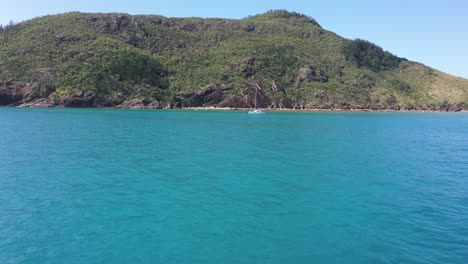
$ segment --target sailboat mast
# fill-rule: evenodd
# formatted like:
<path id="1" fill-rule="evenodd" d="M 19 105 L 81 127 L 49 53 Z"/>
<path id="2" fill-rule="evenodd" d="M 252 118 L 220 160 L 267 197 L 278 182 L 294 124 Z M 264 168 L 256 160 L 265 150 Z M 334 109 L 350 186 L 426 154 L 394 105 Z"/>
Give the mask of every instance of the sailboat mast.
<path id="1" fill-rule="evenodd" d="M 258 87 L 256 86 L 255 95 L 255 99 L 254 106 L 255 104 L 255 109 L 257 109 L 257 91 Z"/>

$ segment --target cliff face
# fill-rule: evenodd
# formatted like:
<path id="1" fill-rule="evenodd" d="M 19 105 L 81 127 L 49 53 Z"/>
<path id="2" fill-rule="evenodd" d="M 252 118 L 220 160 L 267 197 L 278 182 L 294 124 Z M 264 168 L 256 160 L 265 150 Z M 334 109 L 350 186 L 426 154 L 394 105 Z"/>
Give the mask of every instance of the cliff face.
<path id="1" fill-rule="evenodd" d="M 314 20 L 301 14 L 284 11 L 273 11 L 239 20 L 188 18 L 168 18 L 160 16 L 132 16 L 125 14 L 96 14 L 70 13 L 34 19 L 0 30 L 0 105 L 91 107 L 163 108 L 214 106 L 219 107 L 252 107 L 256 88 L 259 106 L 266 108 L 379 109 L 410 109 L 459 110 L 468 108 L 468 80 L 448 75 L 420 64 L 397 57 L 366 41 L 344 39 L 324 29 Z"/>

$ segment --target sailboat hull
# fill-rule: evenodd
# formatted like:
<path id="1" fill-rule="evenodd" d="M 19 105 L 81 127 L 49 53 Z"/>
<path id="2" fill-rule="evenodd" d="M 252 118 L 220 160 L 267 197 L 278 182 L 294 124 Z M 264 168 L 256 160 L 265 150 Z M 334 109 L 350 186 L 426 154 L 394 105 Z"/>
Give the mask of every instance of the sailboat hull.
<path id="1" fill-rule="evenodd" d="M 258 115 L 259 114 L 263 114 L 265 113 L 261 110 L 256 109 L 252 111 L 247 112 L 249 113 L 248 114 Z"/>

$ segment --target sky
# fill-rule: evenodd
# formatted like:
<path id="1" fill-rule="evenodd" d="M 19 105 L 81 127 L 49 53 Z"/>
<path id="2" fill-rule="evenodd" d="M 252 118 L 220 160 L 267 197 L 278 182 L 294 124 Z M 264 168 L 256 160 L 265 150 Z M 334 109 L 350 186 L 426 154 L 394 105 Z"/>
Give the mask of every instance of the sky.
<path id="1" fill-rule="evenodd" d="M 368 40 L 401 57 L 416 61 L 454 75 L 468 78 L 468 0 L 395 0 L 389 1 L 365 0 L 213 0 L 94 0 L 0 0 L 0 24 L 6 24 L 11 20 L 17 22 L 48 14 L 54 14 L 73 11 L 90 12 L 119 12 L 133 14 L 155 14 L 173 17 L 209 17 L 240 18 L 261 13 L 274 9 L 284 9 L 305 14 L 316 19 L 324 28 L 350 39 L 359 38 Z"/>

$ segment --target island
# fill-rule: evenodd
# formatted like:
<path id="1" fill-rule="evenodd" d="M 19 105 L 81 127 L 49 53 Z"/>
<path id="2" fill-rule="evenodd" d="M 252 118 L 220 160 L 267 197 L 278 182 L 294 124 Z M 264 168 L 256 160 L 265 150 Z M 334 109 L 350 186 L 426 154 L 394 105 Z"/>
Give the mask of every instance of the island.
<path id="1" fill-rule="evenodd" d="M 258 90 L 258 107 L 270 109 L 375 110 L 401 111 L 405 110 L 460 111 L 468 109 L 468 80 L 450 75 L 416 62 L 395 56 L 369 41 L 346 39 L 321 27 L 319 23 L 309 16 L 283 10 L 275 10 L 241 19 L 201 18 L 171 18 L 155 15 L 132 15 L 116 13 L 85 13 L 75 12 L 41 17 L 0 28 L 0 105 L 31 107 L 103 107 L 156 109 L 171 108 L 253 108 L 254 96 Z"/>

